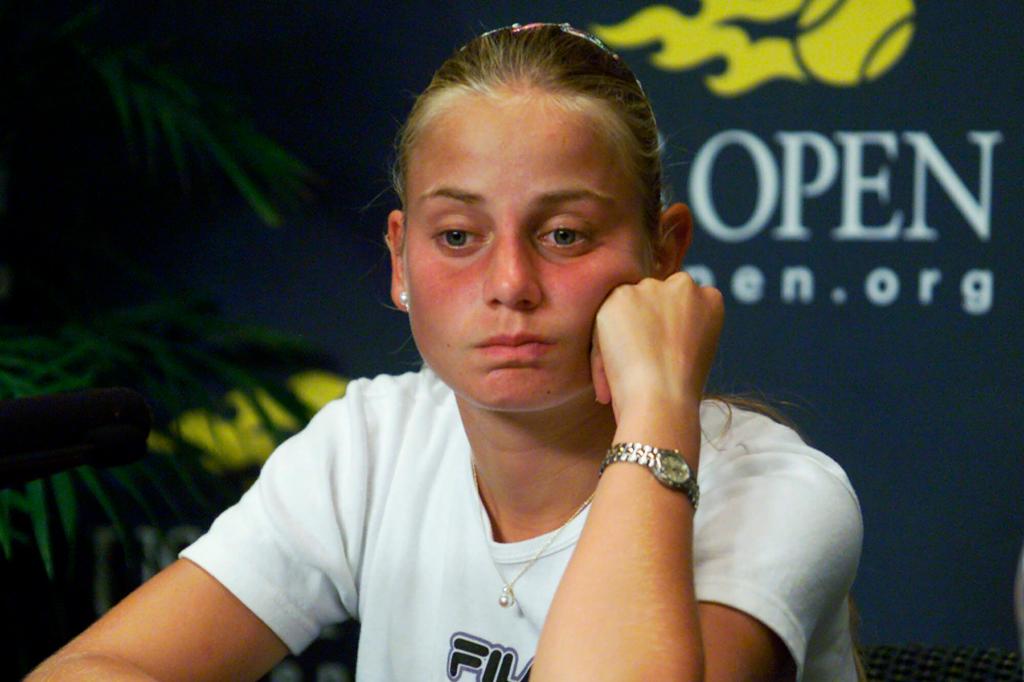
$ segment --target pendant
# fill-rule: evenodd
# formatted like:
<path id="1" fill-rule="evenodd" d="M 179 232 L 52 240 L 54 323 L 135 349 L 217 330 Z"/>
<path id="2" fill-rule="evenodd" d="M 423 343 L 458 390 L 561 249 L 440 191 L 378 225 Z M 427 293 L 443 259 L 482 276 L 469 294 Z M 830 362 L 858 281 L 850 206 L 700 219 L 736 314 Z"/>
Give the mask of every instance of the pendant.
<path id="1" fill-rule="evenodd" d="M 498 600 L 499 605 L 503 608 L 508 608 L 514 605 L 516 601 L 515 596 L 510 585 L 505 585 L 502 589 L 502 593 Z"/>

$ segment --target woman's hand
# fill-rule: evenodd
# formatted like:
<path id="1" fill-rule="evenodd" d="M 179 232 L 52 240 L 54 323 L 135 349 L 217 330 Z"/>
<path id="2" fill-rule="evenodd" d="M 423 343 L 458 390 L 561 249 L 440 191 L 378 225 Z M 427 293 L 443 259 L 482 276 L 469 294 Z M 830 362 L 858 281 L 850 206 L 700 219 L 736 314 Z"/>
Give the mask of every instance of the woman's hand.
<path id="1" fill-rule="evenodd" d="M 598 402 L 612 404 L 617 421 L 621 424 L 624 415 L 645 411 L 654 405 L 688 408 L 699 405 L 718 342 L 724 314 L 721 292 L 714 288 L 698 286 L 686 272 L 677 272 L 664 281 L 650 278 L 637 283 L 621 285 L 612 291 L 598 311 L 595 322 L 592 356 L 592 375 Z"/>
<path id="2" fill-rule="evenodd" d="M 537 680 L 594 679 L 704 679 L 705 661 L 701 614 L 695 593 L 693 559 L 694 508 L 685 494 L 665 487 L 641 466 L 612 465 L 600 478 L 587 521 L 548 613 L 531 674 Z M 699 405 L 724 319 L 721 295 L 716 289 L 699 287 L 686 273 L 674 273 L 665 280 L 648 279 L 614 288 L 597 312 L 593 335 L 592 374 L 598 401 L 612 404 L 617 424 L 613 442 L 640 442 L 678 451 L 696 475 L 700 448 Z M 610 643 L 594 650 L 593 641 Z"/>

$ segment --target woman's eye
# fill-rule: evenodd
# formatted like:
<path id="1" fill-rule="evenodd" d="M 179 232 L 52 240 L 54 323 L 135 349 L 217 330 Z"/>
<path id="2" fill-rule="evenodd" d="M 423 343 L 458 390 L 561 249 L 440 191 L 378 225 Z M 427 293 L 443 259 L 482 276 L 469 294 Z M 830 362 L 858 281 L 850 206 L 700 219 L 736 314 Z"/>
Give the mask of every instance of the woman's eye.
<path id="1" fill-rule="evenodd" d="M 469 237 L 467 232 L 460 230 L 448 230 L 443 233 L 443 237 L 445 245 L 454 248 L 459 248 L 467 245 Z"/>
<path id="2" fill-rule="evenodd" d="M 576 243 L 579 239 L 580 235 L 577 231 L 567 228 L 556 228 L 550 232 L 550 238 L 553 243 L 558 246 L 570 246 Z"/>

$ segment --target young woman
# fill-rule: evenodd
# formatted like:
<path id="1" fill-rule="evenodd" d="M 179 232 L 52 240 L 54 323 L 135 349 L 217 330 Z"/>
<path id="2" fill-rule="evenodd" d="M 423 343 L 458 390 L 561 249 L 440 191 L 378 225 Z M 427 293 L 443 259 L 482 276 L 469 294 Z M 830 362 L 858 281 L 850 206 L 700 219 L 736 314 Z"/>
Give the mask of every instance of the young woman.
<path id="1" fill-rule="evenodd" d="M 861 548 L 858 501 L 841 469 L 786 428 L 760 415 L 702 397 L 724 314 L 719 292 L 698 286 L 678 269 L 692 237 L 690 214 L 680 203 L 663 208 L 657 131 L 649 102 L 628 67 L 595 38 L 563 24 L 502 28 L 476 38 L 447 60 L 416 103 L 399 137 L 394 184 L 402 206 L 388 218 L 393 300 L 407 314 L 425 368 L 417 373 L 352 382 L 345 398 L 330 405 L 272 456 L 255 486 L 173 565 L 142 587 L 42 667 L 39 677 L 120 679 L 246 679 L 261 675 L 289 650 L 299 652 L 328 624 L 354 618 L 362 622 L 357 674 L 362 680 L 779 680 L 854 680 L 857 676 L 846 602 Z"/>

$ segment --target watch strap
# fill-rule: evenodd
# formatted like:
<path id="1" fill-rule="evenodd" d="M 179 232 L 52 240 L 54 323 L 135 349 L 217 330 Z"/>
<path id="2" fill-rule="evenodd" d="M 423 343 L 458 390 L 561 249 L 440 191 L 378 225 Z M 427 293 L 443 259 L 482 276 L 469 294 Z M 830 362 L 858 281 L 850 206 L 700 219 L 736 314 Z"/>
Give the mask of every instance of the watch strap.
<path id="1" fill-rule="evenodd" d="M 602 462 L 599 472 L 600 477 L 608 466 L 621 462 L 634 463 L 648 468 L 659 482 L 671 489 L 684 492 L 696 512 L 699 502 L 700 493 L 698 484 L 689 466 L 678 450 L 665 449 L 641 443 L 631 442 L 623 442 L 612 445 Z"/>

